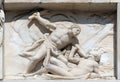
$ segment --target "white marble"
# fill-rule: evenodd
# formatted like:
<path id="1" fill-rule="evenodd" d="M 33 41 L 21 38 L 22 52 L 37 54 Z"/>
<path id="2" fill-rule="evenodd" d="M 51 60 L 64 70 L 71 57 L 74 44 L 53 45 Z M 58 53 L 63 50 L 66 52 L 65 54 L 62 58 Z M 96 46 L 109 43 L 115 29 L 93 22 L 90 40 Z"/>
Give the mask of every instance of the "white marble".
<path id="1" fill-rule="evenodd" d="M 117 8 L 117 54 L 116 58 L 117 56 L 117 61 L 114 61 L 118 64 L 116 65 L 117 69 L 116 74 L 118 79 L 120 79 L 120 68 L 119 70 L 120 66 L 120 49 L 119 51 L 120 48 L 119 43 L 120 45 L 119 41 L 120 43 L 120 35 L 119 37 L 120 33 L 120 22 L 119 24 L 120 18 L 120 8 L 119 10 L 120 6 L 120 3 L 118 3 Z"/>
<path id="2" fill-rule="evenodd" d="M 3 57 L 2 48 L 0 48 L 0 79 L 4 78 L 3 77 Z"/>
<path id="3" fill-rule="evenodd" d="M 62 2 L 66 3 L 65 2 L 69 3 L 68 2 L 74 3 L 75 2 L 87 3 L 91 2 L 96 3 L 97 2 L 98 3 L 102 3 L 100 2 L 104 3 L 117 2 L 119 2 L 119 0 L 73 0 L 75 1 L 71 0 L 5 0 L 5 2 L 45 2 L 43 3 L 48 2 L 60 2 L 58 3 Z"/>
<path id="4" fill-rule="evenodd" d="M 0 5 L 0 9 L 1 7 L 0 12 L 0 79 L 4 78 L 3 77 L 3 31 L 4 27 L 5 17 L 4 12 L 1 5 L 3 4 L 1 4 Z M 1 3 L 1 1 L 0 2 Z"/>
<path id="5" fill-rule="evenodd" d="M 119 16 L 119 4 L 120 0 L 4 0 L 4 7 L 6 11 L 6 20 L 4 32 L 5 34 L 4 44 L 5 42 L 4 64 L 4 78 L 3 82 L 14 82 L 17 78 L 16 82 L 21 82 L 20 78 L 24 82 L 33 82 L 43 81 L 41 82 L 50 81 L 74 81 L 69 79 L 81 79 L 76 81 L 90 82 L 92 80 L 82 80 L 85 79 L 93 79 L 99 81 L 103 80 L 103 82 L 107 82 L 110 81 L 115 82 L 120 81 L 115 78 L 120 79 L 120 68 L 119 70 L 120 65 L 119 44 L 119 34 L 120 36 L 119 29 Z M 0 47 L 0 79 L 2 79 L 3 71 L 3 49 L 4 48 Z M 46 10 L 40 12 L 39 11 L 40 15 L 35 12 L 36 11 L 27 13 L 25 12 L 36 7 L 39 8 L 43 8 Z M 0 44 L 2 44 L 3 37 L 3 28 L 0 32 Z M 114 39 L 114 30 L 117 27 L 117 35 Z M 116 8 L 117 10 L 117 24 L 116 26 L 116 17 L 115 19 L 116 13 Z M 71 36 L 79 42 L 72 41 Z M 77 30 L 70 27 L 72 26 L 77 27 Z M 113 41 L 117 38 L 117 42 Z M 69 43 L 73 43 L 70 46 Z M 15 79 L 13 80 L 7 80 L 9 79 Z M 53 78 L 55 80 L 49 80 Z M 48 8 L 49 12 L 47 10 Z"/>
<path id="6" fill-rule="evenodd" d="M 28 13 L 25 15 L 20 15 L 16 14 L 19 17 L 15 17 L 15 11 L 14 14 L 10 13 L 7 14 L 7 21 L 5 25 L 5 78 L 8 79 L 23 79 L 28 78 L 45 79 L 72 79 L 79 78 L 84 79 L 89 78 L 95 78 L 99 80 L 100 76 L 93 73 L 91 74 L 87 74 L 94 70 L 94 72 L 100 71 L 99 72 L 100 75 L 105 77 L 100 77 L 103 79 L 109 79 L 114 77 L 113 58 L 113 29 L 115 17 L 115 14 L 103 13 L 90 13 L 74 11 L 75 12 L 63 11 L 43 11 L 39 13 L 37 13 L 32 15 L 27 15 Z M 73 45 L 72 49 L 69 49 L 65 48 L 64 51 L 59 51 L 60 49 L 65 47 L 68 43 L 72 43 Z M 70 36 L 69 37 L 74 36 L 72 35 L 78 36 L 75 38 L 79 41 L 77 45 L 76 42 L 69 38 L 66 32 L 69 32 Z M 31 70 L 38 70 L 41 68 L 39 67 L 47 68 L 47 71 L 41 70 L 43 71 L 39 71 L 33 72 L 31 75 Z M 41 66 L 41 64 L 37 64 L 42 59 L 44 58 L 40 57 L 42 53 L 45 60 Z M 50 72 L 57 75 L 45 74 L 45 75 L 42 73 L 46 73 Z M 79 28 L 78 31 L 76 29 L 72 29 L 71 26 L 74 26 L 75 28 Z M 104 56 L 107 57 L 108 61 L 105 61 Z M 52 54 L 47 53 L 48 51 L 49 53 L 49 47 Z M 90 51 L 94 48 L 96 49 L 91 52 L 90 54 Z M 47 45 L 47 49 L 43 47 Z M 64 53 L 64 55 L 58 55 L 62 53 Z M 65 34 L 61 37 L 60 34 Z M 57 41 L 62 41 L 62 46 L 60 42 Z M 103 48 L 103 52 L 102 53 L 101 48 Z M 91 62 L 95 62 L 94 64 L 90 63 Z M 59 69 L 60 70 L 55 70 L 55 68 Z M 107 67 L 106 71 L 103 70 Z M 61 39 L 55 39 L 59 37 Z M 90 58 L 87 58 L 87 56 L 90 56 Z M 78 71 L 80 71 L 80 74 L 78 74 Z M 110 54 L 106 56 L 105 54 Z M 37 73 L 41 74 L 43 75 L 37 75 L 39 74 Z M 14 17 L 16 18 L 14 20 L 13 17 Z M 53 54 L 53 53 L 57 53 L 58 54 Z M 89 63 L 86 63 L 88 61 L 90 62 Z M 67 71 L 67 70 L 71 70 L 72 71 Z M 49 61 L 49 57 L 51 57 L 50 59 Z M 76 55 L 76 57 L 73 56 Z M 10 51 L 8 50 L 11 49 Z M 75 51 L 77 50 L 78 52 Z M 38 65 L 37 67 L 35 66 Z M 92 68 L 95 67 L 97 68 Z M 62 77 L 65 76 L 67 77 Z"/>
<path id="7" fill-rule="evenodd" d="M 5 80 L 2 82 L 16 82 L 14 81 L 18 82 L 22 82 L 20 81 L 25 82 L 39 82 L 37 81 L 46 82 L 65 82 L 63 81 L 68 82 L 81 82 L 79 81 L 84 82 L 97 82 L 95 81 L 99 82 L 103 81 L 101 82 L 119 82 L 120 80 Z"/>
<path id="8" fill-rule="evenodd" d="M 14 11 L 23 10 L 28 10 L 36 8 L 43 8 L 53 10 L 72 10 L 87 11 L 108 11 L 112 12 L 110 11 L 113 10 L 111 11 L 116 10 L 116 3 L 120 1 L 120 0 L 5 0 L 5 2 L 4 6 L 5 10 L 12 11 L 10 10 Z"/>

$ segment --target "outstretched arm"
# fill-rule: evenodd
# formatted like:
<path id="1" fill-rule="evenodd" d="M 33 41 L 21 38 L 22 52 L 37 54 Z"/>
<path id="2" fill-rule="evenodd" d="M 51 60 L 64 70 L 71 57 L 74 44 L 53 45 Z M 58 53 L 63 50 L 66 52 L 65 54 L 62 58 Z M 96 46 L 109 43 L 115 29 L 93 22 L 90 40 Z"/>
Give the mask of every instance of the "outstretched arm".
<path id="1" fill-rule="evenodd" d="M 50 22 L 50 21 L 47 20 L 41 17 L 39 12 L 37 12 L 35 13 L 29 17 L 30 20 L 34 19 L 38 20 L 39 23 L 43 26 L 51 31 L 54 31 L 56 28 L 55 24 Z"/>
<path id="2" fill-rule="evenodd" d="M 88 57 L 87 53 L 85 53 L 84 49 L 80 47 L 80 45 L 79 44 L 75 44 L 75 45 L 78 49 L 78 54 L 82 57 L 87 58 Z"/>
<path id="3" fill-rule="evenodd" d="M 82 47 L 79 42 L 77 38 L 75 39 L 74 39 L 72 43 L 75 47 L 76 49 L 77 47 L 77 52 L 81 58 L 82 57 L 87 58 L 88 56 L 86 52 Z"/>

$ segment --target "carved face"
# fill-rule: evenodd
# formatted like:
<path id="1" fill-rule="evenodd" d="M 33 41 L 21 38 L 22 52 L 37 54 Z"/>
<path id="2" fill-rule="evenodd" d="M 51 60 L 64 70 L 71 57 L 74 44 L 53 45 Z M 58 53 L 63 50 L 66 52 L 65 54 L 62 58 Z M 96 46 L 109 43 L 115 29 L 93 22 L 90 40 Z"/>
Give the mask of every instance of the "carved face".
<path id="1" fill-rule="evenodd" d="M 72 31 L 75 36 L 76 36 L 81 33 L 79 32 L 81 31 L 80 28 L 73 28 Z"/>
<path id="2" fill-rule="evenodd" d="M 80 34 L 81 30 L 79 26 L 77 25 L 73 25 L 72 28 L 72 32 L 74 36 L 78 36 L 76 35 Z"/>

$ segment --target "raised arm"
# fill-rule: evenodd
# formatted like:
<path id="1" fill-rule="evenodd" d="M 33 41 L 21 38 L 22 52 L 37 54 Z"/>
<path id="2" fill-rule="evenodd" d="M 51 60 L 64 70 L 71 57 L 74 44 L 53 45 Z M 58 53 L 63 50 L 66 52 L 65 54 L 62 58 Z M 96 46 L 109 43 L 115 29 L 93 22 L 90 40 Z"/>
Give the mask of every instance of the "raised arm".
<path id="1" fill-rule="evenodd" d="M 36 19 L 39 23 L 40 24 L 51 31 L 53 31 L 57 28 L 56 27 L 54 23 L 52 23 L 46 19 L 45 19 L 41 17 L 39 12 L 37 12 L 33 14 L 28 18 L 31 20 Z"/>

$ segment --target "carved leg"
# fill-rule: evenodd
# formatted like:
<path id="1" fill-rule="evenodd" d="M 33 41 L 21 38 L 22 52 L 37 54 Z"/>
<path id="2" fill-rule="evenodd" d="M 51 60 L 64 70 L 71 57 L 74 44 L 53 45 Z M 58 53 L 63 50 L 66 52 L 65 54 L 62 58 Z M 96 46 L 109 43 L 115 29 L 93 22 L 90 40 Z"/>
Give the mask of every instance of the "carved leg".
<path id="1" fill-rule="evenodd" d="M 40 61 L 37 59 L 33 60 L 32 59 L 29 63 L 27 70 L 26 74 L 27 73 L 30 73 L 36 66 L 36 64 Z"/>
<path id="2" fill-rule="evenodd" d="M 44 60 L 43 65 L 43 66 L 47 66 L 45 65 L 49 64 L 50 60 L 50 50 L 51 49 L 47 48 L 47 54 Z"/>
<path id="3" fill-rule="evenodd" d="M 37 63 L 43 59 L 44 58 L 45 58 L 47 50 L 46 51 L 46 46 L 42 45 L 38 52 L 37 53 L 37 54 L 31 57 L 29 57 L 30 59 L 30 61 L 28 65 L 27 73 L 29 73 L 36 67 Z"/>
<path id="4" fill-rule="evenodd" d="M 57 75 L 68 76 L 73 76 L 72 73 L 69 72 L 65 69 L 51 64 L 48 64 L 46 67 L 47 71 Z"/>
<path id="5" fill-rule="evenodd" d="M 68 63 L 68 59 L 62 54 L 58 56 L 57 59 L 58 59 L 65 63 L 66 65 Z"/>
<path id="6" fill-rule="evenodd" d="M 19 54 L 22 58 L 23 57 L 28 58 L 28 60 L 30 56 L 33 56 L 33 52 L 31 51 L 33 51 L 43 43 L 44 39 L 41 39 L 35 42 L 34 43 L 32 46 L 24 50 L 25 51 Z"/>
<path id="7" fill-rule="evenodd" d="M 32 44 L 33 45 L 25 50 L 26 51 L 31 51 L 35 49 L 41 45 L 43 43 L 44 39 L 40 39 L 38 40 Z"/>
<path id="8" fill-rule="evenodd" d="M 67 65 L 65 63 L 58 59 L 54 57 L 51 57 L 50 59 L 50 63 L 54 64 L 54 65 L 58 66 L 67 70 L 69 69 Z"/>
<path id="9" fill-rule="evenodd" d="M 79 63 L 80 59 L 78 58 L 74 58 L 74 55 L 77 50 L 77 48 L 73 46 L 72 45 L 72 49 L 69 56 L 68 55 L 68 60 L 73 63 L 77 63 L 75 64 Z"/>
<path id="10" fill-rule="evenodd" d="M 61 52 L 51 49 L 52 55 L 57 58 L 63 62 L 67 64 L 68 61 L 66 57 L 65 59 L 65 56 L 63 56 L 62 52 Z"/>
<path id="11" fill-rule="evenodd" d="M 45 67 L 40 67 L 42 68 L 33 73 L 23 75 L 27 77 L 28 76 L 41 75 L 42 73 L 46 73 L 47 71 Z"/>

